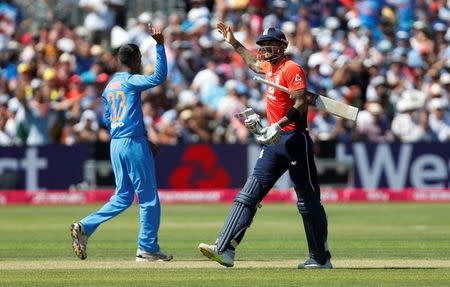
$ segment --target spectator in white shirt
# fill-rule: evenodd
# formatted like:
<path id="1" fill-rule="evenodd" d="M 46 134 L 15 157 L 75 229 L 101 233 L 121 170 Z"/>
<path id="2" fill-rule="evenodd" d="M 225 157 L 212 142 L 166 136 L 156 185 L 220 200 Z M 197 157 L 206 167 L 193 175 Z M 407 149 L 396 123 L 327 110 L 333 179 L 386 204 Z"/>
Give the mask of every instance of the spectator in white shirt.
<path id="1" fill-rule="evenodd" d="M 90 38 L 94 44 L 101 44 L 102 40 L 109 39 L 109 32 L 115 22 L 115 14 L 113 10 L 108 7 L 108 1 L 100 0 L 80 0 L 79 5 L 81 8 L 87 12 L 87 14 L 84 20 L 84 25 L 90 33 Z"/>
<path id="2" fill-rule="evenodd" d="M 447 102 L 442 98 L 432 98 L 428 104 L 428 108 L 430 112 L 429 121 L 430 127 L 433 132 L 437 134 L 439 141 L 444 142 L 450 140 L 450 116 L 449 112 L 444 109 L 447 107 Z"/>
<path id="3" fill-rule="evenodd" d="M 422 140 L 426 131 L 422 128 L 420 120 L 420 114 L 419 109 L 423 106 L 424 102 L 424 98 L 420 96 L 418 91 L 414 90 L 408 90 L 403 93 L 401 97 L 398 101 L 396 105 L 396 109 L 398 113 L 393 119 L 391 128 L 396 138 L 403 142 L 416 142 Z"/>

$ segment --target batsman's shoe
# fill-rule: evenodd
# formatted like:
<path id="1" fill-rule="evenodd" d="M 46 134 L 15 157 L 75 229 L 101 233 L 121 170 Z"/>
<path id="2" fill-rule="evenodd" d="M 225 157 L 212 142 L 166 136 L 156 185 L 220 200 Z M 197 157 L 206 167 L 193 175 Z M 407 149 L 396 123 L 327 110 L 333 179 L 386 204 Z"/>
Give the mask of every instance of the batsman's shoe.
<path id="1" fill-rule="evenodd" d="M 86 234 L 83 226 L 79 223 L 73 223 L 70 230 L 70 234 L 73 240 L 72 245 L 74 253 L 82 260 L 86 259 L 87 257 L 86 248 L 87 250 L 87 242 L 88 238 Z"/>
<path id="2" fill-rule="evenodd" d="M 216 245 L 208 245 L 204 243 L 200 243 L 198 247 L 201 253 L 208 258 L 219 263 L 220 264 L 227 267 L 233 267 L 234 265 L 235 250 L 228 249 L 223 252 L 219 252 Z"/>
<path id="3" fill-rule="evenodd" d="M 298 265 L 298 269 L 332 269 L 333 267 L 330 260 L 328 258 L 327 261 L 326 260 L 325 264 L 319 264 L 314 258 L 310 258 L 305 261 L 306 262 L 301 263 Z"/>
<path id="4" fill-rule="evenodd" d="M 173 259 L 173 257 L 171 254 L 167 254 L 163 252 L 160 251 L 156 252 L 147 252 L 140 250 L 138 250 L 136 256 L 136 262 L 144 262 L 163 261 L 169 261 Z"/>

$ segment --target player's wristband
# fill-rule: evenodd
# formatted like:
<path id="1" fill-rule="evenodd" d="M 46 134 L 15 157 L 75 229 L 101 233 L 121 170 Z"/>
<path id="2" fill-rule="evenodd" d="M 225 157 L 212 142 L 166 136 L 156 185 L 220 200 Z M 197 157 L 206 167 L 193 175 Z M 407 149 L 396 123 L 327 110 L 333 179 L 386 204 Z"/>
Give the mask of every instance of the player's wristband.
<path id="1" fill-rule="evenodd" d="M 293 122 L 300 118 L 300 113 L 297 108 L 291 107 L 288 112 L 287 112 L 285 116 L 287 117 L 290 122 Z"/>

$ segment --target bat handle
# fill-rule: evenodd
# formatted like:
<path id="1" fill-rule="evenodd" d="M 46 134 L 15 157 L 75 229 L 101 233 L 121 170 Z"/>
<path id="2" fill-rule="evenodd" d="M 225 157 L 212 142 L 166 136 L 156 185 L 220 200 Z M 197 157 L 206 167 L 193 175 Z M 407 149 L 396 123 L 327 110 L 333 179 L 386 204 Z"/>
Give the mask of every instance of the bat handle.
<path id="1" fill-rule="evenodd" d="M 307 91 L 307 101 L 309 105 L 313 105 L 313 106 L 315 105 L 317 100 L 319 96 L 319 95 L 310 91 Z"/>

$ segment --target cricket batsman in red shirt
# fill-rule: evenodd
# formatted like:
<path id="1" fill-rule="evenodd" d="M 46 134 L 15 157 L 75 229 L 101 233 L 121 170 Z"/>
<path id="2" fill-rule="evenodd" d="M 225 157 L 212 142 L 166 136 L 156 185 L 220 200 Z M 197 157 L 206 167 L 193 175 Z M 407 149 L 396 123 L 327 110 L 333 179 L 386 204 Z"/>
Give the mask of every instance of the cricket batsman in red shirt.
<path id="1" fill-rule="evenodd" d="M 246 127 L 255 134 L 256 138 L 263 146 L 251 176 L 247 180 L 245 185 L 236 196 L 228 216 L 216 241 L 211 245 L 200 243 L 199 249 L 206 257 L 228 267 L 234 266 L 235 250 L 243 238 L 246 230 L 250 225 L 261 202 L 282 174 L 288 170 L 297 195 L 297 206 L 303 220 L 309 251 L 309 258 L 299 264 L 298 269 L 323 268 L 327 269 L 332 268 L 327 241 L 327 217 L 321 201 L 313 150 L 313 144 L 307 129 L 307 112 L 308 108 L 307 89 L 305 74 L 300 66 L 286 57 L 285 51 L 289 43 L 282 31 L 276 28 L 266 28 L 255 43 L 260 46 L 256 54 L 252 53 L 236 40 L 229 26 L 219 21 L 217 28 L 224 38 L 244 60 L 252 71 L 257 73 L 264 74 L 267 80 L 274 82 L 289 89 L 288 93 L 267 86 L 265 97 L 267 109 L 268 127 L 262 127 L 258 117 L 249 117 L 245 122 Z"/>

